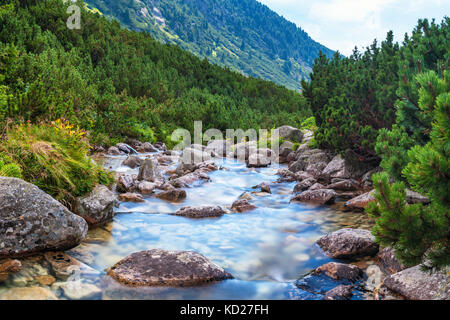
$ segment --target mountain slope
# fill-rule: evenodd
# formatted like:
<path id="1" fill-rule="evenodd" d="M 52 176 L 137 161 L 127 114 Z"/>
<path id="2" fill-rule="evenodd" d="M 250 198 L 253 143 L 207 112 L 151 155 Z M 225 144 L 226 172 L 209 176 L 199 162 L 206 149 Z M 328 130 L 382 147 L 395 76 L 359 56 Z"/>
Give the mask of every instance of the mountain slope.
<path id="1" fill-rule="evenodd" d="M 147 31 L 160 41 L 177 45 L 199 56 L 208 58 L 213 63 L 236 70 L 244 74 L 273 81 L 292 89 L 300 89 L 300 80 L 308 78 L 313 62 L 321 50 L 330 57 L 333 52 L 310 38 L 304 31 L 255 0 L 85 0 L 90 7 L 99 9 L 105 16 L 119 20 L 122 24 L 133 30 Z"/>

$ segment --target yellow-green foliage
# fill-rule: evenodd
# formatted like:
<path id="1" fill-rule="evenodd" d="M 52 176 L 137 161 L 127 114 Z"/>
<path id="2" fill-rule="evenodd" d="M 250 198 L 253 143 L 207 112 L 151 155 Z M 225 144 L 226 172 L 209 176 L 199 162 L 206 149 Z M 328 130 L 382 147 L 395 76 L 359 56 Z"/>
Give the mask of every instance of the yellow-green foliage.
<path id="1" fill-rule="evenodd" d="M 1 154 L 0 157 L 0 176 L 13 177 L 17 178 L 21 178 L 22 176 L 20 166 L 14 163 L 10 163 L 6 164 L 5 163 L 2 159 Z"/>
<path id="2" fill-rule="evenodd" d="M 40 124 L 36 125 L 26 124 L 19 125 L 9 130 L 5 140 L 0 147 L 0 152 L 11 158 L 14 165 L 8 165 L 8 171 L 12 173 L 22 172 L 23 179 L 34 184 L 69 207 L 73 204 L 74 199 L 91 191 L 96 184 L 109 184 L 112 178 L 100 166 L 96 165 L 88 155 L 90 147 L 85 136 L 85 132 L 64 121 L 59 120 L 50 124 Z"/>

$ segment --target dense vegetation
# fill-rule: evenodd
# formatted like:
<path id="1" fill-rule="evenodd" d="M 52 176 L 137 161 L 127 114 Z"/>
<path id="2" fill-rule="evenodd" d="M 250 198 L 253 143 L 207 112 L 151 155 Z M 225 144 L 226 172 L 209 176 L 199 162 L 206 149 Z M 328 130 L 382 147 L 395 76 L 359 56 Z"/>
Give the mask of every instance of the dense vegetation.
<path id="1" fill-rule="evenodd" d="M 23 124 L 10 127 L 4 137 L 0 149 L 0 175 L 22 178 L 40 188 L 70 208 L 73 204 L 76 197 L 81 196 L 91 191 L 96 184 L 108 184 L 112 181 L 111 176 L 87 157 L 90 147 L 84 131 L 67 122 L 57 121 L 49 124 Z"/>
<path id="2" fill-rule="evenodd" d="M 387 39 L 378 45 L 376 41 L 362 54 L 356 49 L 351 57 L 342 57 L 336 54 L 331 60 L 321 54 L 315 63 L 310 83 L 303 81 L 304 95 L 310 103 L 319 128 L 315 138 L 320 146 L 366 162 L 377 164 L 382 156 L 385 162 L 391 162 L 400 168 L 405 164 L 404 160 L 395 161 L 392 157 L 404 157 L 407 153 L 393 154 L 385 143 L 391 140 L 395 145 L 399 143 L 409 147 L 417 143 L 425 144 L 430 128 L 430 116 L 422 113 L 418 105 L 418 88 L 415 74 L 429 70 L 434 70 L 440 74 L 449 66 L 449 21 L 447 17 L 440 25 L 426 20 L 420 22 L 411 37 L 406 36 L 402 46 L 393 43 L 393 32 L 388 33 Z M 400 126 L 405 134 L 400 140 L 397 130 Z M 391 136 L 389 132 L 394 124 L 395 138 Z M 396 174 L 383 165 L 397 179 L 400 174 Z M 378 146 L 376 147 L 379 132 L 380 136 Z"/>
<path id="3" fill-rule="evenodd" d="M 408 162 L 402 171 L 403 176 L 408 184 L 415 190 L 431 198 L 431 204 L 426 206 L 422 204 L 407 205 L 404 182 L 396 182 L 390 187 L 388 173 L 383 173 L 374 177 L 377 202 L 370 205 L 369 211 L 376 219 L 376 225 L 373 232 L 382 245 L 395 247 L 400 258 L 408 265 L 416 265 L 425 261 L 428 268 L 440 268 L 450 265 L 450 121 L 450 72 L 445 70 L 443 78 L 439 78 L 434 71 L 418 74 L 416 79 L 419 90 L 419 107 L 424 116 L 431 117 L 431 131 L 429 135 L 430 141 L 424 146 L 416 145 L 407 151 Z"/>
<path id="4" fill-rule="evenodd" d="M 66 25 L 67 7 L 58 0 L 38 1 L 24 1 L 10 0 L 0 6 L 0 121 L 11 118 L 31 121 L 65 119 L 89 132 L 91 143 L 106 144 L 128 137 L 150 140 L 155 136 L 162 141 L 177 127 L 192 128 L 194 120 L 202 120 L 207 126 L 222 129 L 271 127 L 282 124 L 297 124 L 310 113 L 306 100 L 299 94 L 267 81 L 244 77 L 237 73 L 215 66 L 188 53 L 175 46 L 161 44 L 147 34 L 121 29 L 119 24 L 85 10 L 82 11 L 82 30 L 69 30 Z"/>
<path id="5" fill-rule="evenodd" d="M 130 29 L 149 32 L 157 39 L 166 43 L 176 44 L 183 48 L 218 65 L 225 66 L 251 76 L 259 77 L 285 86 L 292 89 L 300 89 L 300 80 L 309 78 L 312 63 L 321 51 L 331 57 L 333 52 L 310 38 L 304 31 L 255 0 L 166 0 L 162 1 L 150 0 L 139 1 L 121 0 L 86 0 L 91 8 L 95 8 L 110 18 L 115 18 Z"/>
<path id="6" fill-rule="evenodd" d="M 377 222 L 373 232 L 382 245 L 395 247 L 399 258 L 407 265 L 416 265 L 427 260 L 429 268 L 440 268 L 449 264 L 450 217 L 449 194 L 450 187 L 449 156 L 450 148 L 449 131 L 449 88 L 450 36 L 449 17 L 440 24 L 421 19 L 410 37 L 406 35 L 402 46 L 393 43 L 393 34 L 389 33 L 386 40 L 379 47 L 376 42 L 362 54 L 355 49 L 353 56 L 345 58 L 336 55 L 331 60 L 322 55 L 315 62 L 310 83 L 302 82 L 305 96 L 309 101 L 318 126 L 315 138 L 318 146 L 341 153 L 348 159 L 376 165 L 380 163 L 385 172 L 373 177 L 377 201 L 368 209 Z M 405 191 L 406 187 L 428 196 L 431 201 L 430 205 L 407 205 Z M 390 186 L 389 179 L 393 179 L 397 182 Z"/>

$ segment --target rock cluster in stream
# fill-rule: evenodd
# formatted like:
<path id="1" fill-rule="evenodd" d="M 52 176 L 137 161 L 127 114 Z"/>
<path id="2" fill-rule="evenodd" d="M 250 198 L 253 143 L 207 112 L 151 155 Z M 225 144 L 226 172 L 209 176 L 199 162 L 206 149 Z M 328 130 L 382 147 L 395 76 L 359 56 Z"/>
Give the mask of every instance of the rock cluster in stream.
<path id="1" fill-rule="evenodd" d="M 89 226 L 91 240 L 101 242 L 101 233 L 112 234 L 103 226 L 114 218 L 114 207 L 120 202 L 145 202 L 148 197 L 155 197 L 164 201 L 181 203 L 187 198 L 190 187 L 210 181 L 209 173 L 219 169 L 213 159 L 220 157 L 236 158 L 246 162 L 249 171 L 268 166 L 278 161 L 289 166 L 278 171 L 279 178 L 276 182 L 296 182 L 290 202 L 324 205 L 345 200 L 344 210 L 364 210 L 368 203 L 375 201 L 370 177 L 381 169 L 361 170 L 352 166 L 340 156 L 318 149 L 310 149 L 309 145 L 314 133 L 287 126 L 277 128 L 277 134 L 285 140 L 277 151 L 260 148 L 255 141 L 232 144 L 225 140 L 210 141 L 207 146 L 191 145 L 180 151 L 169 151 L 163 143 L 152 143 L 129 140 L 111 147 L 105 153 L 110 156 L 127 156 L 122 165 L 134 170 L 135 174 L 121 173 L 116 175 L 116 189 L 110 190 L 105 186 L 96 186 L 90 194 L 75 200 L 74 213 L 36 187 L 19 179 L 0 177 L 0 283 L 8 281 L 18 286 L 0 294 L 0 299 L 57 299 L 61 297 L 72 299 L 98 299 L 102 297 L 102 288 L 88 281 L 74 286 L 67 280 L 76 274 L 81 274 L 87 279 L 98 277 L 101 271 L 89 267 L 94 258 L 84 251 L 82 242 Z M 442 272 L 431 275 L 420 270 L 420 265 L 409 269 L 399 263 L 392 248 L 380 249 L 370 231 L 346 228 L 323 236 L 316 243 L 330 259 L 338 259 L 318 267 L 296 281 L 297 288 L 325 300 L 345 300 L 353 297 L 364 298 L 367 291 L 374 292 L 374 296 L 414 299 L 450 299 L 448 272 Z M 234 278 L 231 274 L 196 252 L 154 249 L 131 254 L 108 269 L 106 278 L 128 286 L 193 286 Z M 253 191 L 243 194 L 228 206 L 185 206 L 171 214 L 191 219 L 218 218 L 229 213 L 234 214 L 250 212 L 257 209 L 253 203 L 253 196 L 271 196 L 273 184 L 262 182 Z M 408 189 L 406 198 L 409 203 L 429 203 L 429 199 Z M 360 266 L 364 259 L 374 260 L 369 266 Z M 30 254 L 37 254 L 28 260 L 16 260 Z M 24 265 L 34 273 L 23 274 Z M 294 151 L 294 142 L 301 143 Z"/>

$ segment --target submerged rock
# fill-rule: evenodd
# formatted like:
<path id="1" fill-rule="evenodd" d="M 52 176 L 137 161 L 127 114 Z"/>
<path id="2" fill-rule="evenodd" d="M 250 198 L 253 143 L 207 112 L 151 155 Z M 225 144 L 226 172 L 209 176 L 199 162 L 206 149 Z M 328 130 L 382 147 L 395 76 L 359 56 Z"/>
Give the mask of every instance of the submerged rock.
<path id="1" fill-rule="evenodd" d="M 78 274 L 78 275 L 82 274 L 86 276 L 98 276 L 99 272 L 85 264 L 68 255 L 63 252 L 48 252 L 44 254 L 45 259 L 51 266 L 54 273 L 57 278 L 65 280 L 69 278 L 70 276 Z"/>
<path id="2" fill-rule="evenodd" d="M 188 207 L 183 207 L 176 211 L 173 215 L 182 216 L 192 218 L 202 218 L 215 217 L 219 217 L 225 214 L 226 212 L 219 206 L 202 206 L 198 207 L 186 206 Z"/>
<path id="3" fill-rule="evenodd" d="M 297 195 L 293 198 L 292 197 L 291 202 L 301 202 L 319 204 L 323 204 L 321 205 L 333 203 L 336 197 L 336 194 L 334 190 L 328 189 L 319 189 L 317 190 L 308 190 L 301 193 Z"/>
<path id="4" fill-rule="evenodd" d="M 448 273 L 448 270 L 432 274 L 420 270 L 421 266 L 419 265 L 399 272 L 389 276 L 384 281 L 384 286 L 390 290 L 410 300 L 450 300 L 450 277 Z"/>
<path id="5" fill-rule="evenodd" d="M 86 221 L 81 217 L 70 212 L 67 208 L 37 187 L 20 179 L 0 177 L 0 257 L 14 257 L 32 254 L 43 251 L 69 249 L 78 245 L 85 238 L 88 228 Z"/>
<path id="6" fill-rule="evenodd" d="M 337 259 L 349 259 L 367 256 L 373 256 L 379 251 L 379 247 L 370 231 L 359 229 L 352 229 L 346 228 L 334 232 L 320 238 L 317 243 L 329 257 Z"/>
<path id="7" fill-rule="evenodd" d="M 114 193 L 110 191 L 105 185 L 96 186 L 90 194 L 84 197 L 77 199 L 74 209 L 75 213 L 82 217 L 90 226 L 94 226 L 102 224 L 112 220 L 114 216 L 114 207 L 116 203 L 116 199 Z"/>
<path id="8" fill-rule="evenodd" d="M 69 281 L 61 283 L 55 283 L 52 287 L 56 287 L 61 289 L 66 297 L 73 300 L 90 299 L 100 298 L 102 293 L 101 289 L 93 284 L 83 282 L 79 281 Z"/>
<path id="9" fill-rule="evenodd" d="M 151 250 L 134 253 L 120 261 L 108 270 L 108 275 L 117 281 L 125 285 L 132 286 L 172 286 L 176 287 L 185 286 L 195 286 L 214 281 L 219 281 L 233 278 L 233 276 L 220 267 L 216 265 L 200 254 L 192 251 L 169 251 L 158 249 Z"/>
<path id="10" fill-rule="evenodd" d="M 57 298 L 51 290 L 47 288 L 41 287 L 24 287 L 20 288 L 13 288 L 8 290 L 0 295 L 0 300 L 57 300 Z"/>
<path id="11" fill-rule="evenodd" d="M 19 272 L 22 270 L 22 265 L 20 261 L 18 260 L 9 259 L 5 261 L 0 261 L 0 283 L 7 280 L 11 274 Z"/>

